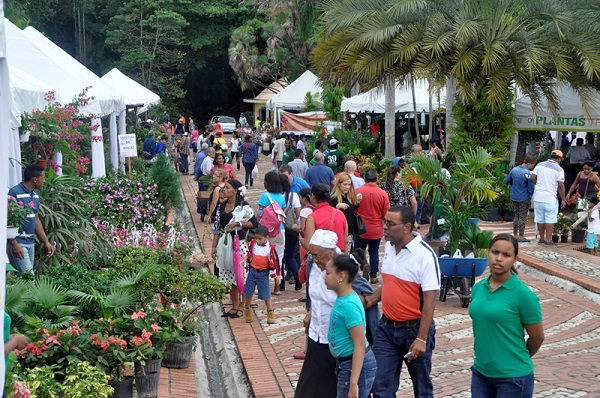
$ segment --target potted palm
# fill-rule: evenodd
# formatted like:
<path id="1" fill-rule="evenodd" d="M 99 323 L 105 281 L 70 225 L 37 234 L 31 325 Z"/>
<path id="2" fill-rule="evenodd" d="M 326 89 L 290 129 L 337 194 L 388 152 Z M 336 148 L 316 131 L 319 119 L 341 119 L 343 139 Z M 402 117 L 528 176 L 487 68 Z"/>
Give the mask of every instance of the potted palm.
<path id="1" fill-rule="evenodd" d="M 555 243 L 558 242 L 559 238 L 561 243 L 568 243 L 568 234 L 571 228 L 573 221 L 569 218 L 561 214 L 559 214 L 557 221 L 554 225 L 554 233 L 552 239 Z"/>

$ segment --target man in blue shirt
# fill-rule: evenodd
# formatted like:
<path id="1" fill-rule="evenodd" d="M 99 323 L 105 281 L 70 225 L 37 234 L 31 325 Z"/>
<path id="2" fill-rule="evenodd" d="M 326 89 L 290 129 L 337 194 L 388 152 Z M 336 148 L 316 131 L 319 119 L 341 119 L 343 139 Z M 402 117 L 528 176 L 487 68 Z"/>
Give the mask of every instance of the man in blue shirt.
<path id="1" fill-rule="evenodd" d="M 157 150 L 157 146 L 156 141 L 154 137 L 154 133 L 155 132 L 151 131 L 148 133 L 148 137 L 144 140 L 142 150 L 142 157 L 147 160 L 150 160 L 156 156 Z"/>
<path id="2" fill-rule="evenodd" d="M 44 243 L 48 256 L 52 256 L 55 251 L 54 247 L 49 241 L 46 235 L 43 227 L 38 215 L 40 201 L 36 189 L 41 189 L 45 181 L 45 170 L 41 165 L 34 164 L 27 166 L 24 172 L 24 181 L 9 190 L 8 195 L 13 197 L 22 202 L 27 206 L 33 201 L 33 213 L 29 215 L 26 221 L 20 226 L 17 238 L 10 240 L 10 251 L 15 263 L 16 267 L 20 274 L 30 271 L 33 272 L 35 241 L 35 234 Z"/>
<path id="3" fill-rule="evenodd" d="M 534 156 L 526 156 L 521 165 L 514 167 L 504 179 L 504 183 L 511 187 L 510 194 L 510 198 L 513 203 L 514 214 L 513 227 L 513 234 L 518 242 L 530 242 L 524 236 L 525 223 L 530 208 L 531 200 L 534 190 L 534 185 L 530 179 L 530 175 L 531 171 L 534 167 L 536 162 Z"/>
<path id="4" fill-rule="evenodd" d="M 200 179 L 203 175 L 201 170 L 201 166 L 204 160 L 207 156 L 208 143 L 203 143 L 199 152 L 196 158 L 194 166 L 194 178 L 198 183 L 199 191 L 203 191 L 206 190 Z"/>
<path id="5" fill-rule="evenodd" d="M 305 176 L 305 180 L 311 187 L 319 183 L 324 183 L 330 190 L 333 185 L 335 178 L 333 171 L 329 167 L 324 164 L 324 156 L 322 152 L 317 152 L 314 156 L 315 164 L 306 171 Z"/>
<path id="6" fill-rule="evenodd" d="M 299 177 L 294 176 L 292 168 L 289 164 L 283 164 L 279 169 L 279 173 L 287 176 L 290 183 L 290 192 L 298 194 L 302 188 L 309 188 L 308 183 L 303 179 Z"/>

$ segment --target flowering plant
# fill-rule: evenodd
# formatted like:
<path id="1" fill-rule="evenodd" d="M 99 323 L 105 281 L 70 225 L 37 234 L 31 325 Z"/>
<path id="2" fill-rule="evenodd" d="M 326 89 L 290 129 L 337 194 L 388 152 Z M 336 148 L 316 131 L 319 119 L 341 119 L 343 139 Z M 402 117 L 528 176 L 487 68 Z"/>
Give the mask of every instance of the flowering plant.
<path id="1" fill-rule="evenodd" d="M 18 200 L 14 197 L 9 195 L 8 200 L 7 225 L 19 227 L 25 222 L 29 215 L 33 213 L 33 209 L 35 205 L 33 201 L 29 201 L 28 203 Z"/>
<path id="2" fill-rule="evenodd" d="M 181 335 L 186 337 L 199 335 L 203 329 L 205 325 L 200 308 L 202 304 L 192 305 L 185 300 L 180 305 L 173 303 L 169 304 L 170 311 L 175 315 L 175 322 L 181 326 L 182 331 Z"/>
<path id="3" fill-rule="evenodd" d="M 91 333 L 90 338 L 92 351 L 96 359 L 96 365 L 114 380 L 122 381 L 126 375 L 125 373 L 126 369 L 124 365 L 132 351 L 126 340 L 117 335 L 113 335 L 108 332 L 102 334 L 98 333 Z"/>

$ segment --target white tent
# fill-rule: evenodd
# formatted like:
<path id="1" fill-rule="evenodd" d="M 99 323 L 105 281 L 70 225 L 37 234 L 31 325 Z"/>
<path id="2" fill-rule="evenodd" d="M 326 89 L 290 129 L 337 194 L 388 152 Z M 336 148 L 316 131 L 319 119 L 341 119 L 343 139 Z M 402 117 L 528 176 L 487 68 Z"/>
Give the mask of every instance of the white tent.
<path id="1" fill-rule="evenodd" d="M 307 70 L 293 82 L 267 102 L 267 109 L 271 110 L 279 108 L 283 108 L 291 110 L 298 110 L 303 107 L 305 97 L 307 92 L 311 92 L 314 96 L 316 94 L 320 95 L 322 91 L 322 87 L 318 77 L 311 72 Z"/>
<path id="2" fill-rule="evenodd" d="M 146 111 L 149 106 L 157 104 L 160 102 L 160 97 L 156 94 L 120 71 L 116 68 L 114 68 L 100 78 L 101 79 L 124 97 L 125 105 L 130 106 L 141 106 L 142 108 L 138 110 L 138 114 Z"/>
<path id="3" fill-rule="evenodd" d="M 45 93 L 52 89 L 52 87 L 30 75 L 22 71 L 14 65 L 9 68 L 11 95 L 11 113 L 16 118 L 20 117 L 23 113 L 38 109 L 42 109 L 46 104 L 45 98 Z"/>
<path id="4" fill-rule="evenodd" d="M 593 96 L 587 115 L 584 111 L 580 97 L 569 85 L 562 85 L 555 88 L 560 105 L 560 113 L 554 116 L 548 109 L 547 101 L 542 101 L 540 108 L 537 112 L 533 111 L 530 96 L 523 96 L 517 100 L 515 104 L 514 125 L 517 130 L 570 131 L 600 132 L 600 93 Z"/>
<path id="5" fill-rule="evenodd" d="M 362 112 L 385 113 L 385 92 L 383 88 L 374 88 L 366 92 L 341 101 L 341 111 L 356 112 Z M 397 84 L 395 92 L 395 112 L 413 112 L 414 110 L 412 95 L 410 85 L 401 85 Z M 415 98 L 418 111 L 429 110 L 429 95 L 428 84 L 426 80 L 419 80 L 415 82 Z M 432 103 L 433 107 L 432 110 L 436 110 L 440 107 L 440 103 L 445 103 L 445 88 L 440 91 L 440 101 L 434 94 Z"/>

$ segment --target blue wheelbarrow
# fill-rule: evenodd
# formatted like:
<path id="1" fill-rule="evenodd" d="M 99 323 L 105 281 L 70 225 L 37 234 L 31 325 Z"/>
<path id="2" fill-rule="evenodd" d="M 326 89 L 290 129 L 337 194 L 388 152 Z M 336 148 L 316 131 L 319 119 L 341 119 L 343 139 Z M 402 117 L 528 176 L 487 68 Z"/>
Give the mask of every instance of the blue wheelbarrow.
<path id="1" fill-rule="evenodd" d="M 488 263 L 488 258 L 438 258 L 442 276 L 439 299 L 445 303 L 450 288 L 460 299 L 461 308 L 466 308 L 470 305 L 472 288 L 475 283 L 475 278 L 484 273 Z"/>

